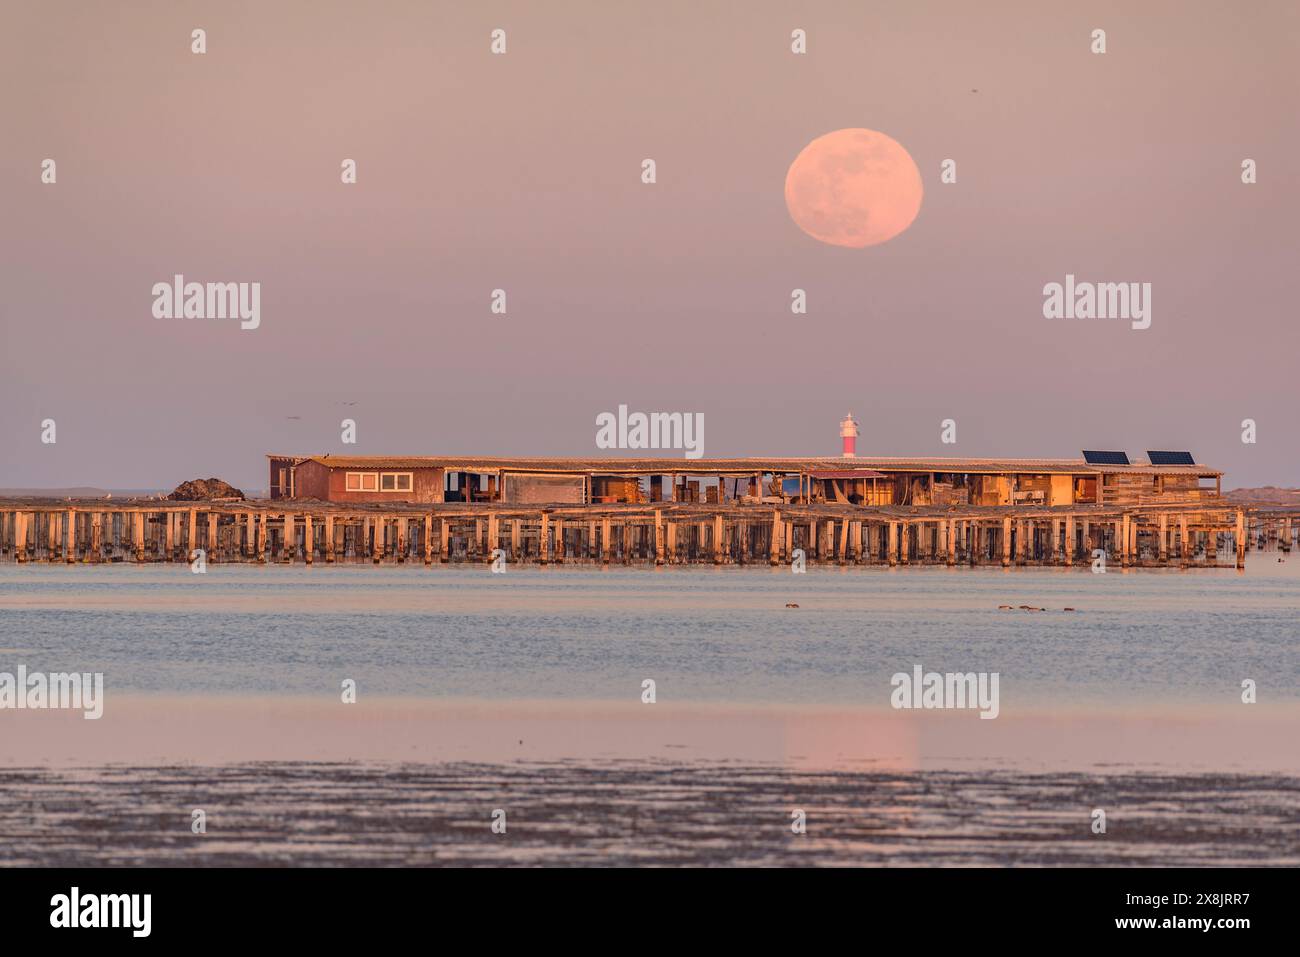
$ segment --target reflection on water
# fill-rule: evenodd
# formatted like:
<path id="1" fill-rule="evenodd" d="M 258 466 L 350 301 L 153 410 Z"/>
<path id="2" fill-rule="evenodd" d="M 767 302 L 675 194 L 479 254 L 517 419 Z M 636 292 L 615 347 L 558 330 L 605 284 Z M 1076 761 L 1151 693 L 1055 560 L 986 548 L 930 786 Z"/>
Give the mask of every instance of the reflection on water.
<path id="1" fill-rule="evenodd" d="M 483 568 L 214 566 L 196 576 L 184 566 L 0 566 L 0 669 L 103 671 L 115 692 L 310 694 L 348 674 L 371 694 L 499 699 L 599 699 L 624 697 L 630 676 L 652 675 L 680 701 L 852 704 L 917 662 L 938 671 L 998 671 L 1024 703 L 1229 702 L 1243 677 L 1265 677 L 1272 700 L 1300 700 L 1300 665 L 1294 624 L 1300 615 L 1300 560 L 1278 565 L 1274 553 L 1258 553 L 1245 575 L 1230 571 L 1140 571 L 1095 575 L 1084 569 L 812 569 L 802 576 L 782 569 L 513 569 L 501 576 Z M 1047 612 L 1000 611 L 998 605 L 1031 605 Z"/>
<path id="2" fill-rule="evenodd" d="M 91 771 L 0 770 L 0 833 L 24 838 L 0 842 L 0 864 L 83 865 L 656 865 L 1300 865 L 1300 781 L 1293 777 L 1210 775 L 965 773 L 802 773 L 753 765 L 638 763 L 380 765 L 288 763 L 222 767 L 120 768 Z M 191 834 L 192 809 L 206 810 L 207 834 Z M 1092 809 L 1107 811 L 1107 834 L 1092 834 Z M 506 811 L 506 834 L 493 834 L 490 817 L 497 807 Z M 807 834 L 791 833 L 791 811 L 807 812 Z"/>
<path id="3" fill-rule="evenodd" d="M 180 567 L 0 566 L 0 671 L 104 671 L 110 712 L 103 723 L 25 717 L 50 735 L 8 737 L 9 768 L 0 773 L 0 864 L 83 865 L 559 864 L 1078 865 L 1300 864 L 1300 778 L 1226 760 L 1246 732 L 1235 723 L 1199 724 L 1122 716 L 1169 704 L 1175 717 L 1237 707 L 1243 677 L 1260 682 L 1260 710 L 1300 701 L 1300 565 L 1263 552 L 1246 571 L 1091 573 L 1085 569 L 812 569 L 804 576 L 781 569 L 511 569 L 503 576 L 477 568 L 213 566 L 202 576 Z M 859 733 L 885 723 L 842 721 L 800 738 L 800 707 L 886 708 L 890 675 L 919 663 L 931 671 L 999 671 L 1006 713 L 1044 715 L 1011 742 L 1039 764 L 992 763 L 981 727 L 994 722 L 925 724 L 909 749 Z M 655 678 L 665 719 L 676 705 L 723 706 L 724 718 L 666 727 L 675 760 L 619 759 L 586 741 L 605 725 L 568 738 L 542 720 L 522 734 L 506 705 L 525 700 L 558 707 L 603 700 L 638 709 L 641 680 Z M 1118 722 L 1117 743 L 1185 742 L 1205 760 L 1187 762 L 1184 747 L 1109 767 L 1071 758 L 1048 773 L 1040 755 L 1065 733 L 1078 750 L 1114 761 L 1105 733 L 1082 739 L 1092 720 Z M 888 770 L 879 763 L 828 770 L 768 758 L 809 749 L 825 753 L 951 755 L 942 770 Z M 432 705 L 451 699 L 473 703 L 464 717 L 437 712 L 427 734 L 419 715 L 378 720 L 376 703 L 390 696 Z M 551 741 L 552 749 L 514 763 L 469 744 L 523 738 Z M 752 719 L 734 746 L 726 746 L 727 705 L 776 706 L 775 717 Z M 266 706 L 286 695 L 321 713 L 304 726 L 344 750 L 313 754 L 299 711 Z M 340 676 L 356 679 L 369 709 L 336 711 Z M 238 720 L 203 725 L 204 701 L 225 697 Z M 275 763 L 251 763 L 253 744 L 291 744 Z M 113 745 L 134 745 L 135 757 L 68 760 L 72 754 L 112 754 Z M 207 812 L 207 834 L 189 831 L 194 808 Z M 507 834 L 490 831 L 494 808 L 507 811 Z M 789 830 L 794 809 L 807 812 L 807 835 Z M 1107 811 L 1107 834 L 1091 833 L 1095 808 Z M 374 737 L 408 745 L 385 758 Z M 166 692 L 142 706 L 130 704 L 134 692 Z M 462 750 L 435 754 L 426 745 L 449 742 Z"/>

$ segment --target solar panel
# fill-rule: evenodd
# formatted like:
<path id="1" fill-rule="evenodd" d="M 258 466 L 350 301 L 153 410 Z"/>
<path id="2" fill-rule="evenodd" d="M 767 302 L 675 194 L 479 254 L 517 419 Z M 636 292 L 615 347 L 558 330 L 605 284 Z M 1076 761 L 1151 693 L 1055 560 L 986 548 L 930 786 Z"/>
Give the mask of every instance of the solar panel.
<path id="1" fill-rule="evenodd" d="M 1122 451 L 1111 451 L 1083 450 L 1082 454 L 1086 463 L 1094 465 L 1109 465 L 1126 466 L 1130 464 L 1127 454 Z"/>
<path id="2" fill-rule="evenodd" d="M 1168 465 L 1191 466 L 1196 464 L 1190 452 L 1182 451 L 1148 451 L 1147 453 L 1150 464 L 1155 465 Z"/>

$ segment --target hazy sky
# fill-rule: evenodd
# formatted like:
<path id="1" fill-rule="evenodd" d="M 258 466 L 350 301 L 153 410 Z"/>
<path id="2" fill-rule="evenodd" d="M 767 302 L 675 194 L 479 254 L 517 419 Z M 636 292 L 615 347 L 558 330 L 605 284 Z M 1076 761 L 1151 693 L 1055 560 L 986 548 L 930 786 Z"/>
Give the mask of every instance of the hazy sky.
<path id="1" fill-rule="evenodd" d="M 974 3 L 179 2 L 69 3 L 6 0 L 0 32 L 0 439 L 0 486 L 164 487 L 211 474 L 254 489 L 266 486 L 265 452 L 595 454 L 595 415 L 617 409 L 703 412 L 706 456 L 837 453 L 839 417 L 851 409 L 861 421 L 860 455 L 1075 456 L 1081 447 L 1186 449 L 1227 472 L 1226 485 L 1300 484 L 1296 293 L 1300 183 L 1300 8 L 1294 2 Z M 866 250 L 824 246 L 797 229 L 786 210 L 782 188 L 789 164 L 812 138 L 847 126 L 882 130 L 909 150 L 924 178 L 925 200 L 910 230 Z M 1082 280 L 1152 283 L 1152 328 L 1134 332 L 1126 321 L 1044 320 L 1042 287 L 1070 273 Z M 151 286 L 178 273 L 190 280 L 261 282 L 261 326 L 153 318 Z M 808 315 L 790 314 L 791 289 L 807 289 Z M 340 444 L 342 418 L 358 421 L 358 444 Z M 507 316 L 489 313 L 492 289 L 507 290 Z M 943 418 L 958 420 L 958 444 L 940 444 Z M 808 54 L 790 53 L 792 29 L 807 30 Z M 358 184 L 339 182 L 344 158 L 358 161 Z M 507 30 L 507 54 L 489 52 L 492 29 Z M 1242 419 L 1257 420 L 1258 444 L 1240 442 Z M 207 30 L 207 54 L 190 53 L 192 29 Z M 1241 183 L 1242 159 L 1258 162 L 1258 184 Z M 957 183 L 939 183 L 943 159 L 957 160 Z M 40 183 L 43 159 L 57 160 L 57 184 Z M 41 444 L 42 419 L 57 421 L 57 444 Z M 1092 29 L 1106 29 L 1107 53 L 1090 53 Z M 656 160 L 658 183 L 641 183 L 642 159 Z"/>

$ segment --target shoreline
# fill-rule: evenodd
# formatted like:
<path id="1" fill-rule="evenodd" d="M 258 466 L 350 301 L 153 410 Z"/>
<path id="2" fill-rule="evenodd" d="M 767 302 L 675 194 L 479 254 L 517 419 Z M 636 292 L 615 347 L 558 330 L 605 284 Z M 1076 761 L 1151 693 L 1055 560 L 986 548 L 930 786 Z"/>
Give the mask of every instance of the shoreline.
<path id="1" fill-rule="evenodd" d="M 1052 772 L 1094 770 L 1300 774 L 1300 753 L 1290 746 L 1300 722 L 1300 704 L 1120 707 L 1112 711 L 1037 708 L 982 721 L 974 711 L 896 711 L 890 708 L 587 701 L 512 701 L 363 697 L 356 704 L 302 697 L 148 694 L 111 696 L 100 720 L 85 720 L 80 711 L 0 711 L 0 768 L 85 768 L 115 765 L 217 765 L 253 762 L 471 763 L 652 761 L 673 763 L 730 762 L 803 770 L 940 770 L 1005 769 Z"/>

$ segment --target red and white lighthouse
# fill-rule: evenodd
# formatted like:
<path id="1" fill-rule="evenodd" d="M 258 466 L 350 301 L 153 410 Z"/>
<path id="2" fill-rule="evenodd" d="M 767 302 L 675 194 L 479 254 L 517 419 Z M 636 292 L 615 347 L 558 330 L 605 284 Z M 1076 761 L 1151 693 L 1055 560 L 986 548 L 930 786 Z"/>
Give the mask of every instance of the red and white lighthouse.
<path id="1" fill-rule="evenodd" d="M 842 457 L 856 457 L 856 438 L 860 432 L 851 412 L 840 422 L 840 435 L 842 439 Z"/>

